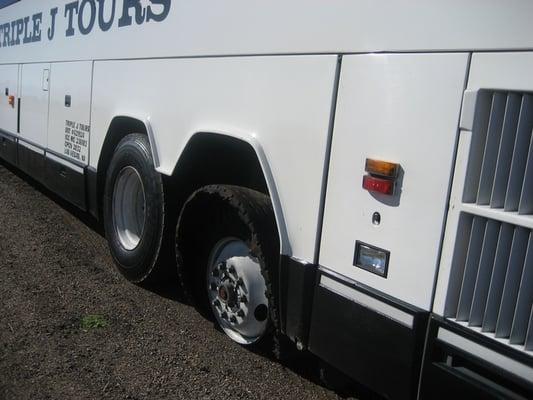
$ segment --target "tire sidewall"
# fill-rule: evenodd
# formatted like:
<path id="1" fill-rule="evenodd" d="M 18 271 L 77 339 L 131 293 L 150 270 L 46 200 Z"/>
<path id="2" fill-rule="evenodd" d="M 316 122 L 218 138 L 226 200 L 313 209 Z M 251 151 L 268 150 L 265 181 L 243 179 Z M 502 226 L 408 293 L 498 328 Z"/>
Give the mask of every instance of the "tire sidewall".
<path id="1" fill-rule="evenodd" d="M 111 253 L 120 272 L 132 281 L 140 282 L 148 276 L 155 265 L 161 245 L 163 233 L 164 207 L 164 199 L 161 176 L 155 170 L 148 141 L 144 135 L 132 134 L 127 136 L 119 143 L 108 168 L 105 187 L 104 204 L 104 226 Z M 113 193 L 118 176 L 124 167 L 132 167 L 137 171 L 144 187 L 145 203 L 145 219 L 143 231 L 138 245 L 132 250 L 125 249 L 119 239 L 116 229 L 113 214 Z"/>

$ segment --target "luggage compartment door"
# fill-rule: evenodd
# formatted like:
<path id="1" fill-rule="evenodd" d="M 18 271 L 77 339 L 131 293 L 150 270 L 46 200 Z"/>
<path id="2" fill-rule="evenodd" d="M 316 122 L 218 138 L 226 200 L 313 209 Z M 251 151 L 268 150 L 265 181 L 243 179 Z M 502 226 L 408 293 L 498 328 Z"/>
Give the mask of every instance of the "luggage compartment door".
<path id="1" fill-rule="evenodd" d="M 458 130 L 458 124 L 468 64 L 468 54 L 460 53 L 442 54 L 381 54 L 344 56 L 342 64 L 324 214 L 324 221 L 319 263 L 346 277 L 400 300 L 425 310 L 430 308 L 441 239 Z M 388 195 L 367 191 L 362 187 L 367 159 L 399 164 L 393 195 Z"/>
<path id="2" fill-rule="evenodd" d="M 73 203 L 82 209 L 86 209 L 85 188 L 85 168 L 88 164 L 90 124 L 90 112 L 92 77 L 92 62 L 81 62 L 55 63 L 51 65 L 51 73 L 53 77 L 50 87 L 50 111 L 48 123 L 48 145 L 46 155 L 46 178 L 47 186 L 67 200 Z"/>
<path id="3" fill-rule="evenodd" d="M 86 166 L 88 162 L 91 90 L 92 82 L 92 61 L 83 61 L 81 62 L 58 63 L 52 65 L 53 80 L 50 87 L 50 115 L 48 129 L 48 149 L 72 162 Z"/>
<path id="4" fill-rule="evenodd" d="M 17 131 L 18 99 L 18 65 L 0 65 L 0 129 L 6 132 L 14 135 Z"/>
<path id="5" fill-rule="evenodd" d="M 0 65 L 0 157 L 12 163 L 16 163 L 16 140 L 14 136 L 17 132 L 18 124 L 18 79 L 19 65 Z"/>
<path id="6" fill-rule="evenodd" d="M 42 63 L 40 64 L 22 64 L 21 75 L 20 129 L 19 135 L 18 150 L 18 165 L 22 170 L 30 175 L 37 180 L 43 182 L 44 178 L 44 157 L 47 140 L 48 111 L 49 105 L 50 63 Z"/>
<path id="7" fill-rule="evenodd" d="M 39 147 L 43 149 L 47 147 L 47 132 L 48 118 L 50 73 L 50 64 L 26 64 L 22 66 L 21 83 L 21 102 L 20 131 L 21 139 Z"/>

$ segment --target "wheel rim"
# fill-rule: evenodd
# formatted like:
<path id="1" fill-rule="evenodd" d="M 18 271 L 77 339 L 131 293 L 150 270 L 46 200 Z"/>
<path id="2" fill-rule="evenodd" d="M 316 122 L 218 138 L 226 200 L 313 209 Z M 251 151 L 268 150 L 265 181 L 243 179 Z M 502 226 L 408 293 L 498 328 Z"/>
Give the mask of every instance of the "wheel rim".
<path id="1" fill-rule="evenodd" d="M 259 262 L 256 258 L 251 256 L 249 247 L 241 240 L 234 238 L 225 238 L 216 244 L 210 256 L 207 272 L 207 286 L 208 298 L 214 315 L 218 323 L 227 335 L 233 340 L 241 344 L 252 344 L 261 338 L 267 329 L 269 308 L 266 292 L 266 285 Z"/>
<path id="2" fill-rule="evenodd" d="M 121 245 L 127 250 L 133 250 L 139 245 L 145 225 L 145 207 L 146 209 L 144 187 L 140 176 L 137 170 L 131 166 L 127 166 L 121 170 L 115 182 L 113 194 L 112 209 L 113 207 L 113 220 L 117 236 Z"/>

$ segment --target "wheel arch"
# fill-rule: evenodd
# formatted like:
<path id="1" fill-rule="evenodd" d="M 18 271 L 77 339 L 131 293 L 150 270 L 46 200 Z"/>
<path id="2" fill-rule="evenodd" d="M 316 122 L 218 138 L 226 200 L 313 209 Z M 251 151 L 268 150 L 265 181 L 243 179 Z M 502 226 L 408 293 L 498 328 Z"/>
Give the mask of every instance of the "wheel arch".
<path id="1" fill-rule="evenodd" d="M 97 208 L 96 213 L 101 219 L 103 210 L 102 206 L 102 202 L 107 171 L 115 150 L 119 142 L 126 136 L 133 133 L 145 134 L 148 138 L 154 163 L 156 170 L 159 166 L 159 155 L 155 143 L 152 126 L 149 118 L 140 118 L 136 116 L 127 114 L 121 114 L 113 117 L 109 124 L 101 150 L 99 155 L 96 172 L 96 190 Z"/>
<path id="2" fill-rule="evenodd" d="M 213 130 L 203 130 L 196 132 L 190 136 L 173 169 L 172 178 L 177 180 L 184 179 L 183 175 L 190 175 L 184 178 L 195 180 L 195 184 L 188 186 L 186 190 L 190 194 L 200 187 L 209 184 L 235 184 L 261 191 L 269 196 L 273 207 L 278 233 L 281 254 L 290 254 L 290 246 L 280 199 L 270 165 L 262 146 L 254 135 L 236 134 L 229 132 Z M 233 177 L 210 170 L 199 171 L 196 167 L 206 158 L 215 159 L 210 163 L 215 165 L 218 160 L 226 160 L 236 154 L 240 157 L 239 162 L 226 166 L 226 173 L 237 172 L 237 176 Z M 245 171 L 254 175 L 248 179 L 242 175 Z M 199 179 L 190 176 L 200 173 Z M 220 158 L 217 152 L 226 154 Z"/>

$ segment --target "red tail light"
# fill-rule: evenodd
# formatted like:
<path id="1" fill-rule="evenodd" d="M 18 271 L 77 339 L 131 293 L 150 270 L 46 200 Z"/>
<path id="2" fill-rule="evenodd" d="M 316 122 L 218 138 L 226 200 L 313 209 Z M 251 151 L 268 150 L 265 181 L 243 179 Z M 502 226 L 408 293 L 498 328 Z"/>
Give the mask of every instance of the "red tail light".
<path id="1" fill-rule="evenodd" d="M 363 176 L 363 188 L 367 190 L 372 192 L 376 192 L 388 195 L 392 195 L 394 191 L 394 181 L 375 177 L 369 175 Z"/>

